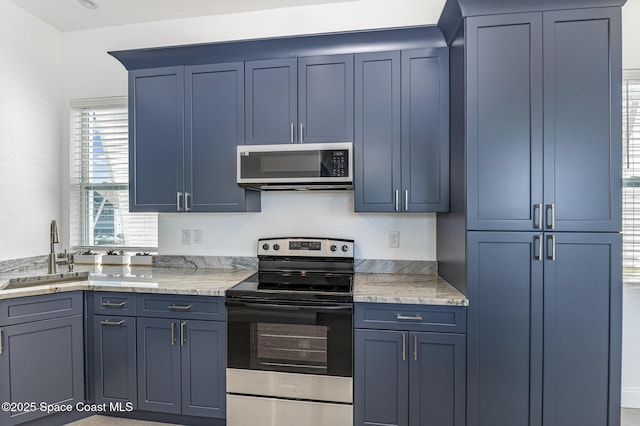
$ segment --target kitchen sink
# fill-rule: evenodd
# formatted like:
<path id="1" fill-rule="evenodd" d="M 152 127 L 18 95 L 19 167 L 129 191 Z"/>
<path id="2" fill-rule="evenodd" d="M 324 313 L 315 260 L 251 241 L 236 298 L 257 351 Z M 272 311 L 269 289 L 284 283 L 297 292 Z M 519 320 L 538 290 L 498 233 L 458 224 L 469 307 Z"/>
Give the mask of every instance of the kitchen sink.
<path id="1" fill-rule="evenodd" d="M 50 274 L 34 276 L 11 278 L 5 286 L 0 289 L 4 290 L 33 287 L 37 286 L 48 285 L 54 283 L 74 281 L 84 281 L 88 280 L 89 272 L 86 271 L 82 272 L 73 272 Z"/>

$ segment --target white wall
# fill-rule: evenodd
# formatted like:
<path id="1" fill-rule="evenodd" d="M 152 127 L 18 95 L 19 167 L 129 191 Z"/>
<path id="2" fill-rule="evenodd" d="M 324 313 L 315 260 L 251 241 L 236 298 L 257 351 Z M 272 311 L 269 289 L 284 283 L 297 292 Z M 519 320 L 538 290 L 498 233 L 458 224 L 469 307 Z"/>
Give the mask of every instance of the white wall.
<path id="1" fill-rule="evenodd" d="M 361 0 L 349 2 L 281 9 L 149 23 L 64 33 L 64 69 L 63 114 L 68 114 L 68 99 L 106 96 L 127 95 L 127 75 L 123 66 L 105 52 L 115 50 L 291 35 L 427 24 L 436 23 L 444 1 L 402 0 Z M 358 248 L 357 256 L 361 258 L 435 260 L 435 215 L 354 214 L 352 194 L 264 194 L 261 214 L 162 214 L 159 223 L 159 251 L 163 254 L 228 255 L 255 256 L 255 242 L 258 237 L 278 235 L 303 235 L 340 236 L 356 239 Z M 179 229 L 201 229 L 203 233 L 203 245 L 180 246 Z M 400 231 L 400 249 L 387 249 L 387 233 L 390 229 Z"/>
<path id="2" fill-rule="evenodd" d="M 58 31 L 6 0 L 0 0 L 0 117 L 0 260 L 47 254 L 49 249 L 49 226 L 51 219 L 61 219 L 60 190 L 61 164 L 61 120 L 60 113 L 62 36 Z"/>

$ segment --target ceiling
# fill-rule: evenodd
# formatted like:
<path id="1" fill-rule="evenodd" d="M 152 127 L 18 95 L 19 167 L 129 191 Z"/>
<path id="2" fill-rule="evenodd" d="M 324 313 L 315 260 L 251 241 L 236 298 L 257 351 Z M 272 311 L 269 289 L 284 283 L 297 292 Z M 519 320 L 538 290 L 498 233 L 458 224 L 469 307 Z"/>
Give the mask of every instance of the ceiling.
<path id="1" fill-rule="evenodd" d="M 321 4 L 346 2 L 359 0 L 92 0 L 99 6 L 96 10 L 89 9 L 81 5 L 78 0 L 10 0 L 10 1 L 58 29 L 62 31 L 69 31 L 155 21 L 234 13 L 270 9 Z"/>

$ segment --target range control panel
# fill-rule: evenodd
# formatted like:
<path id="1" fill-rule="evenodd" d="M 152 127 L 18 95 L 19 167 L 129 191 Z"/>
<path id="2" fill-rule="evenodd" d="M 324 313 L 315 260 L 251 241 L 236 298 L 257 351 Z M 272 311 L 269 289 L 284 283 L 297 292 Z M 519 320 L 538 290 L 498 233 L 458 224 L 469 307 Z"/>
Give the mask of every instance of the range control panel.
<path id="1" fill-rule="evenodd" d="M 309 238 L 304 238 L 273 238 L 259 239 L 257 252 L 258 256 L 323 257 L 354 258 L 354 241 L 343 239 Z"/>

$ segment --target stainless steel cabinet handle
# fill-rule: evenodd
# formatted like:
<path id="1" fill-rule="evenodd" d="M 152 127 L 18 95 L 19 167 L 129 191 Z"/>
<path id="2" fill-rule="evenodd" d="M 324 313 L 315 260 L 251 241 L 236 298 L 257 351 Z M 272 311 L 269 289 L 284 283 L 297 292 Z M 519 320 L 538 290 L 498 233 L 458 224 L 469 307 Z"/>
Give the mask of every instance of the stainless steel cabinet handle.
<path id="1" fill-rule="evenodd" d="M 542 229 L 543 212 L 542 205 L 542 204 L 537 203 L 539 204 L 534 204 L 533 208 L 534 220 L 534 229 Z M 537 223 L 535 220 L 536 210 L 537 212 Z"/>
<path id="2" fill-rule="evenodd" d="M 546 204 L 545 208 L 548 212 L 550 210 L 551 215 L 550 217 L 550 221 L 547 225 L 546 228 L 551 230 L 555 229 L 555 206 L 552 202 L 551 204 Z"/>
<path id="3" fill-rule="evenodd" d="M 104 320 L 99 323 L 103 325 L 115 326 L 119 326 L 124 324 L 125 322 L 125 320 L 116 321 Z"/>
<path id="4" fill-rule="evenodd" d="M 2 329 L 0 329 L 0 354 L 4 353 L 3 352 L 2 335 Z"/>
<path id="5" fill-rule="evenodd" d="M 299 132 L 298 137 L 299 135 L 299 143 L 303 143 L 303 124 L 304 123 L 300 122 L 299 127 Z"/>
<path id="6" fill-rule="evenodd" d="M 291 123 L 290 126 L 290 143 L 295 143 L 294 133 L 294 129 L 295 127 L 294 123 Z"/>
<path id="7" fill-rule="evenodd" d="M 168 306 L 169 309 L 187 310 L 191 309 L 192 305 L 186 305 L 188 306 L 180 305 L 175 305 L 173 304 Z"/>
<path id="8" fill-rule="evenodd" d="M 401 314 L 397 314 L 396 317 L 397 320 L 407 320 L 422 321 L 423 319 L 421 315 L 419 314 L 418 314 L 414 316 L 406 316 Z"/>
<path id="9" fill-rule="evenodd" d="M 125 306 L 127 302 L 125 301 L 119 303 L 108 301 L 104 302 L 102 302 L 101 305 L 102 307 L 111 308 L 121 308 Z"/>
<path id="10" fill-rule="evenodd" d="M 397 190 L 395 190 L 395 211 L 399 211 L 399 191 Z"/>
<path id="11" fill-rule="evenodd" d="M 176 341 L 175 338 L 175 324 L 173 321 L 171 324 L 171 345 L 174 346 Z"/>
<path id="12" fill-rule="evenodd" d="M 556 259 L 556 239 L 554 234 L 548 236 L 548 241 L 552 242 L 551 243 L 551 247 L 550 252 L 547 256 L 548 260 L 555 261 Z"/>
<path id="13" fill-rule="evenodd" d="M 417 355 L 418 357 L 417 350 L 417 335 L 415 334 L 413 334 L 414 340 L 414 346 L 413 357 L 417 362 Z"/>
<path id="14" fill-rule="evenodd" d="M 542 235 L 536 235 L 534 238 L 534 251 L 536 254 L 534 255 L 534 259 L 537 260 L 542 261 L 543 251 L 542 247 L 543 245 L 542 239 Z M 538 244 L 537 249 L 536 251 L 536 246 L 535 246 L 536 242 Z"/>
<path id="15" fill-rule="evenodd" d="M 191 194 L 189 192 L 185 192 L 184 203 L 184 208 L 185 212 L 189 212 L 190 211 L 190 207 L 189 206 Z"/>
<path id="16" fill-rule="evenodd" d="M 406 338 L 405 333 L 402 333 L 402 360 L 405 361 L 406 359 Z"/>
<path id="17" fill-rule="evenodd" d="M 183 346 L 186 342 L 185 328 L 186 322 L 181 322 L 180 330 L 181 342 L 181 346 Z"/>
<path id="18" fill-rule="evenodd" d="M 405 192 L 405 211 L 409 211 L 409 194 L 408 190 L 403 191 Z"/>
<path id="19" fill-rule="evenodd" d="M 176 203 L 177 211 L 181 211 L 181 204 L 182 192 L 177 192 L 176 199 Z"/>

